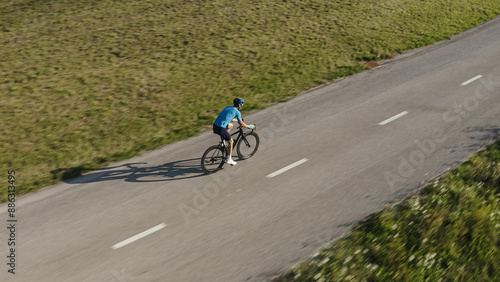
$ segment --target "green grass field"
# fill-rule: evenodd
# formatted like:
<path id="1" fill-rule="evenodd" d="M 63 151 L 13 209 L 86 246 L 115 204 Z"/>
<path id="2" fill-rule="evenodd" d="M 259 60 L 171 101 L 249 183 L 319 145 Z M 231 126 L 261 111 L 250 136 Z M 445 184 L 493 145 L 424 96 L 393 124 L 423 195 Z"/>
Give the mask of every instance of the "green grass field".
<path id="1" fill-rule="evenodd" d="M 500 140 L 486 150 L 479 153 L 457 169 L 423 189 L 422 193 L 414 196 L 397 205 L 371 216 L 354 229 L 350 235 L 321 251 L 319 255 L 302 263 L 287 274 L 273 281 L 289 281 L 500 281 Z"/>
<path id="2" fill-rule="evenodd" d="M 230 0 L 211 1 L 165 0 L 133 1 L 13 0 L 0 2 L 0 113 L 0 171 L 16 170 L 18 194 L 22 194 L 102 166 L 198 133 L 207 125 L 212 123 L 218 112 L 236 96 L 245 97 L 245 110 L 261 109 L 274 102 L 282 102 L 312 87 L 365 69 L 363 62 L 389 58 L 402 51 L 427 45 L 465 30 L 500 14 L 500 2 L 496 0 L 389 0 L 337 1 L 315 0 L 254 1 Z M 0 188 L 0 201 L 6 200 L 6 185 Z"/>

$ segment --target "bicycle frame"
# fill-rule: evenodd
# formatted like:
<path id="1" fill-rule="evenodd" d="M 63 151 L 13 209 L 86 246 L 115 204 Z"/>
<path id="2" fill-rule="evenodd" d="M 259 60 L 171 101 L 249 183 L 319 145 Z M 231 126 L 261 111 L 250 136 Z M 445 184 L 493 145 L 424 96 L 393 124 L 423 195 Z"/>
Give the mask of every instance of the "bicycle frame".
<path id="1" fill-rule="evenodd" d="M 243 130 L 242 130 L 241 126 L 238 126 L 238 130 L 232 134 L 231 133 L 231 137 L 238 135 L 235 140 L 234 138 L 233 146 L 233 150 L 234 150 L 239 140 L 243 138 L 243 139 L 245 138 L 243 134 Z M 221 140 L 219 144 L 225 148 L 227 148 L 228 147 L 224 146 L 222 137 L 221 136 Z M 253 129 L 248 133 L 252 133 L 255 129 Z M 224 155 L 226 155 L 226 151 L 224 149 Z"/>
<path id="2" fill-rule="evenodd" d="M 232 134 L 231 135 L 232 138 L 233 136 L 238 134 L 237 138 L 234 140 L 233 145 L 233 149 L 235 149 L 236 145 L 241 138 L 243 138 L 244 139 L 242 127 L 241 129 L 241 126 L 238 126 L 238 131 L 237 131 Z M 250 132 L 250 133 L 254 131 L 254 129 L 253 128 Z"/>

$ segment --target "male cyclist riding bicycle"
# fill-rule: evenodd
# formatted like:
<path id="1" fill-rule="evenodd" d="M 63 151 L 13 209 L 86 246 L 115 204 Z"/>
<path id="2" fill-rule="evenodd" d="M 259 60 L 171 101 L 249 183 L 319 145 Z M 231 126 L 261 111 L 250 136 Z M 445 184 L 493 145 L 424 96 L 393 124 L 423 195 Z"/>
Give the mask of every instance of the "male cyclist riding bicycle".
<path id="1" fill-rule="evenodd" d="M 237 121 L 240 126 L 252 129 L 254 128 L 254 125 L 248 125 L 243 122 L 241 116 L 240 110 L 244 104 L 244 100 L 241 98 L 235 98 L 233 101 L 233 107 L 229 106 L 224 109 L 218 116 L 214 123 L 213 128 L 214 133 L 220 135 L 223 139 L 229 143 L 227 150 L 227 163 L 231 165 L 236 165 L 237 163 L 233 161 L 231 157 L 233 146 L 233 140 L 229 132 L 234 125 L 230 122 Z"/>

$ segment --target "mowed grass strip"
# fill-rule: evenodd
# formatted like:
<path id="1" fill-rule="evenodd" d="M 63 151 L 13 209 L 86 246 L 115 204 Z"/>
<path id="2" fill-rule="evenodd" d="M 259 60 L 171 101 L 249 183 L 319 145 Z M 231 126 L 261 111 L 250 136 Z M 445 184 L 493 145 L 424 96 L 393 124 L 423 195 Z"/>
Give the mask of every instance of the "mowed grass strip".
<path id="1" fill-rule="evenodd" d="M 355 228 L 350 235 L 320 252 L 317 256 L 302 263 L 288 273 L 273 281 L 290 281 L 500 281 L 500 141 L 473 157 L 467 162 L 439 180 L 423 189 L 421 194 L 413 196 L 400 204 L 386 209 L 369 217 Z"/>
<path id="2" fill-rule="evenodd" d="M 373 61 L 390 57 L 405 50 L 424 46 L 470 28 L 500 14 L 500 3 L 496 0 L 438 0 L 418 1 L 400 0 L 326 1 L 316 0 L 294 1 L 184 1 L 131 1 L 12 0 L 0 2 L 0 130 L 0 171 L 17 170 L 18 193 L 22 194 L 102 166 L 195 134 L 213 121 L 219 111 L 237 96 L 246 98 L 245 111 L 262 108 L 271 103 L 284 101 L 312 87 L 366 69 L 362 61 Z M 6 201 L 6 189 L 4 185 L 0 190 L 0 201 Z"/>

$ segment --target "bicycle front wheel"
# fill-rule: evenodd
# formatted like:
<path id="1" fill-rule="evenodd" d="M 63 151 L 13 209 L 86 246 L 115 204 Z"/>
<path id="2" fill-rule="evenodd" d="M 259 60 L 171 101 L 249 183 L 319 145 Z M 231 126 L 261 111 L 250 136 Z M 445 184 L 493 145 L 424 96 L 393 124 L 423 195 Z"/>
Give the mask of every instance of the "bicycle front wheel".
<path id="1" fill-rule="evenodd" d="M 251 157 L 255 154 L 258 149 L 259 145 L 260 142 L 259 137 L 256 132 L 249 132 L 251 133 L 244 134 L 240 141 L 238 142 L 237 147 L 237 153 L 240 159 L 246 159 Z"/>
<path id="2" fill-rule="evenodd" d="M 215 145 L 208 148 L 203 155 L 201 161 L 201 165 L 202 169 L 206 174 L 210 174 L 215 172 L 221 169 L 224 164 L 225 158 L 224 153 L 221 148 L 217 145 Z"/>

